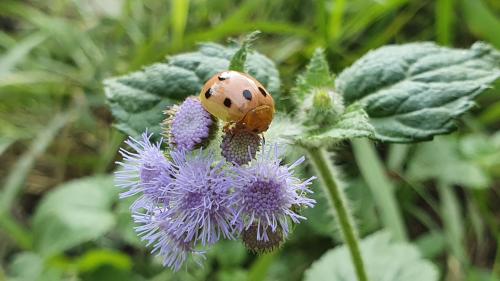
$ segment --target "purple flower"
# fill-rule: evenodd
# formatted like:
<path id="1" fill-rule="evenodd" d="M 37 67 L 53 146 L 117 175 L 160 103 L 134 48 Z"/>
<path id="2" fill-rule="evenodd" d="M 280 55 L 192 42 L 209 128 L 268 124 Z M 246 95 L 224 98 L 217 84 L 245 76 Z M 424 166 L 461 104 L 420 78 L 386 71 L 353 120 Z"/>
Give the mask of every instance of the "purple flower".
<path id="1" fill-rule="evenodd" d="M 165 111 L 169 116 L 165 122 L 167 134 L 169 137 L 169 141 L 172 146 L 178 149 L 187 150 L 191 150 L 203 144 L 210 137 L 217 127 L 214 120 L 209 112 L 204 109 L 200 101 L 194 97 L 188 97 L 183 103 L 178 106 L 174 106 L 169 110 Z"/>
<path id="2" fill-rule="evenodd" d="M 176 224 L 180 224 L 182 231 L 185 231 L 185 238 L 188 242 L 192 240 L 200 241 L 203 246 L 214 243 L 222 237 L 232 239 L 233 237 L 233 228 L 231 221 L 234 215 L 232 197 L 230 193 L 230 189 L 233 184 L 223 168 L 224 162 L 215 163 L 214 156 L 201 150 L 197 150 L 191 154 L 184 151 L 171 151 L 173 172 L 172 176 L 174 179 L 168 186 L 168 207 L 166 211 L 168 215 Z"/>
<path id="3" fill-rule="evenodd" d="M 152 253 L 162 258 L 163 265 L 171 268 L 175 271 L 178 271 L 190 254 L 195 254 L 203 257 L 203 252 L 195 250 L 195 241 L 186 239 L 186 238 L 182 231 L 183 227 L 177 223 L 173 223 L 166 213 L 160 210 L 155 211 L 147 214 L 139 213 L 135 213 L 133 216 L 135 223 L 140 225 L 134 228 L 140 237 L 141 235 L 141 240 L 146 241 L 147 246 L 153 245 Z"/>
<path id="4" fill-rule="evenodd" d="M 152 135 L 145 132 L 139 141 L 130 137 L 125 143 L 131 147 L 131 151 L 119 149 L 124 161 L 118 163 L 123 168 L 116 172 L 116 184 L 126 191 L 120 193 L 122 198 L 138 194 L 142 195 L 131 206 L 137 233 L 148 245 L 153 247 L 152 252 L 163 258 L 163 264 L 177 271 L 191 254 L 203 258 L 203 253 L 195 248 L 214 244 L 221 238 L 230 239 L 241 236 L 246 246 L 253 251 L 260 253 L 271 251 L 279 247 L 288 235 L 290 221 L 297 223 L 304 218 L 295 212 L 299 207 L 312 207 L 315 201 L 306 197 L 313 177 L 303 182 L 293 175 L 293 169 L 305 159 L 303 157 L 290 166 L 282 166 L 277 145 L 265 151 L 254 160 L 256 152 L 260 145 L 260 137 L 238 132 L 225 139 L 226 158 L 234 157 L 232 161 L 234 165 L 230 165 L 224 160 L 216 161 L 213 153 L 200 149 L 190 151 L 195 145 L 173 146 L 166 158 L 161 149 L 162 141 L 153 144 L 150 139 Z M 248 165 L 242 166 L 237 165 L 249 161 Z M 242 156 L 245 150 L 249 158 Z"/>
<path id="5" fill-rule="evenodd" d="M 275 232 L 281 230 L 286 238 L 289 232 L 288 219 L 295 223 L 299 223 L 301 219 L 306 219 L 293 210 L 299 207 L 312 207 L 316 201 L 304 196 L 308 193 L 313 193 L 308 187 L 314 178 L 312 177 L 306 181 L 302 181 L 293 175 L 293 168 L 300 164 L 304 161 L 304 156 L 289 166 L 281 166 L 280 154 L 277 144 L 265 151 L 247 166 L 234 166 L 232 169 L 235 176 L 233 182 L 235 190 L 234 195 L 235 205 L 237 209 L 237 214 L 233 221 L 247 230 L 253 225 L 257 225 L 257 240 L 269 241 L 268 231 Z"/>
<path id="6" fill-rule="evenodd" d="M 130 137 L 124 142 L 131 147 L 133 151 L 131 152 L 121 148 L 120 153 L 123 157 L 123 161 L 116 163 L 123 167 L 115 173 L 115 179 L 117 186 L 125 190 L 120 195 L 121 198 L 132 196 L 138 194 L 142 195 L 134 204 L 133 209 L 143 207 L 157 201 L 164 194 L 163 186 L 167 185 L 170 181 L 170 165 L 160 148 L 163 140 L 152 144 L 150 139 L 152 135 L 146 132 L 142 134 L 140 141 Z"/>
<path id="7" fill-rule="evenodd" d="M 261 137 L 257 134 L 250 132 L 242 130 L 231 130 L 224 135 L 222 140 L 221 147 L 222 154 L 227 161 L 238 165 L 242 165 L 246 164 L 255 158 L 256 152 L 259 150 L 261 142 Z"/>

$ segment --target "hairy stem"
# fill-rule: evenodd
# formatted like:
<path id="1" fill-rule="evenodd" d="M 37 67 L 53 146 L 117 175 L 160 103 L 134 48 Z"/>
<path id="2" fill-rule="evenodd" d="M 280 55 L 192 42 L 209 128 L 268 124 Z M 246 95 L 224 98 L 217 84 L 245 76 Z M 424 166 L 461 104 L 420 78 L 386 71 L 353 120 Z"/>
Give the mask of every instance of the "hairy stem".
<path id="1" fill-rule="evenodd" d="M 320 148 L 308 148 L 308 153 L 319 178 L 320 178 L 324 190 L 330 204 L 333 208 L 343 236 L 351 255 L 352 260 L 358 280 L 361 281 L 368 281 L 368 278 L 365 269 L 360 250 L 358 234 L 349 209 L 348 208 L 345 196 L 336 179 L 335 171 L 333 167 L 330 163 L 325 150 Z"/>

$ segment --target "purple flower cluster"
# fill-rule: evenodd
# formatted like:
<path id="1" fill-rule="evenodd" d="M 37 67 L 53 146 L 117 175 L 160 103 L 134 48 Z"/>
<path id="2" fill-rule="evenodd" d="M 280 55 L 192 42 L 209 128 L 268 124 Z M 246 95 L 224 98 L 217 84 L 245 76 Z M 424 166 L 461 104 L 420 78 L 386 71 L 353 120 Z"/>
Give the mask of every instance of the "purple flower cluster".
<path id="1" fill-rule="evenodd" d="M 116 184 L 124 190 L 120 197 L 138 196 L 131 209 L 137 233 L 146 243 L 153 248 L 152 252 L 162 257 L 164 265 L 177 271 L 190 255 L 203 256 L 204 249 L 222 239 L 237 239 L 250 236 L 255 240 L 252 245 L 270 245 L 270 249 L 275 249 L 274 241 L 282 241 L 290 232 L 290 223 L 298 223 L 304 218 L 295 211 L 301 207 L 312 207 L 315 202 L 305 196 L 310 192 L 309 187 L 313 178 L 303 181 L 293 175 L 293 169 L 303 161 L 303 157 L 291 165 L 282 165 L 281 154 L 277 146 L 263 146 L 260 154 L 247 147 L 249 157 L 254 159 L 241 165 L 235 161 L 228 162 L 207 149 L 194 148 L 203 137 L 182 133 L 182 137 L 177 136 L 183 125 L 179 124 L 176 128 L 172 127 L 170 133 L 177 141 L 174 147 L 170 142 L 170 150 L 162 151 L 162 140 L 154 144 L 151 140 L 152 134 L 144 133 L 139 141 L 130 137 L 126 142 L 132 151 L 120 150 L 123 160 L 117 163 L 123 167 L 116 172 Z M 189 124 L 199 125 L 191 120 L 184 124 L 185 129 L 193 134 L 201 133 L 206 138 L 206 130 L 190 130 Z M 177 109 L 181 117 L 185 118 L 183 107 L 187 101 Z M 196 107 L 191 99 L 188 106 L 192 109 Z M 176 123 L 175 115 L 171 122 Z"/>
<path id="2" fill-rule="evenodd" d="M 304 156 L 288 167 L 280 165 L 281 160 L 278 146 L 271 146 L 266 152 L 265 149 L 260 156 L 248 166 L 235 166 L 233 169 L 234 173 L 234 197 L 237 214 L 234 219 L 243 228 L 248 229 L 255 224 L 257 225 L 257 240 L 262 240 L 267 241 L 269 231 L 276 232 L 279 227 L 285 237 L 289 234 L 288 217 L 295 223 L 299 223 L 299 219 L 306 219 L 293 211 L 292 207 L 297 206 L 314 207 L 315 200 L 305 197 L 306 193 L 311 193 L 309 187 L 314 177 L 302 182 L 297 178 L 293 176 L 293 168 L 300 164 L 304 161 Z"/>
<path id="3" fill-rule="evenodd" d="M 178 149 L 191 150 L 202 145 L 210 136 L 217 127 L 214 119 L 202 106 L 198 99 L 194 97 L 189 97 L 179 106 L 175 105 L 165 112 L 168 117 L 165 123 L 167 130 L 166 134 L 169 138 L 170 145 Z"/>

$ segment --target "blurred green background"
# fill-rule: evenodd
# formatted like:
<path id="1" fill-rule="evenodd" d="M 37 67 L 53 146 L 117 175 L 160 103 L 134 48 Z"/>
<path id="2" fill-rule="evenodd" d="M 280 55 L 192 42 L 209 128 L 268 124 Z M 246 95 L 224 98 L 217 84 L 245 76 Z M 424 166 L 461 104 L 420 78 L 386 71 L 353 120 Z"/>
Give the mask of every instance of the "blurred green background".
<path id="1" fill-rule="evenodd" d="M 500 0 L 327 0 L 305 1 L 280 0 L 264 1 L 194 0 L 190 1 L 88 0 L 0 1 L 0 213 L 0 280 L 302 280 L 304 271 L 327 250 L 340 244 L 340 239 L 318 188 L 315 196 L 321 202 L 306 214 L 310 218 L 296 228 L 290 240 L 277 252 L 259 257 L 249 253 L 237 242 L 220 243 L 208 252 L 203 268 L 192 264 L 175 274 L 162 268 L 158 260 L 152 257 L 133 233 L 126 202 L 118 202 L 116 190 L 109 175 L 115 168 L 117 150 L 125 137 L 111 126 L 113 121 L 105 102 L 102 79 L 127 73 L 176 53 L 194 50 L 197 42 L 211 41 L 226 43 L 228 39 L 259 29 L 263 33 L 253 47 L 275 61 L 280 71 L 285 95 L 293 85 L 296 75 L 303 69 L 315 48 L 324 47 L 333 72 L 337 73 L 369 50 L 386 44 L 431 40 L 447 46 L 468 47 L 475 41 L 482 40 L 500 48 Z M 500 116 L 500 88 L 498 84 L 479 98 L 477 107 L 463 118 L 458 133 L 418 145 L 376 145 L 378 156 L 366 151 L 353 151 L 348 142 L 340 146 L 335 161 L 342 169 L 362 237 L 383 227 L 370 184 L 375 181 L 380 191 L 394 187 L 410 239 L 423 255 L 438 266 L 443 280 L 495 280 L 494 272 L 500 275 Z M 366 170 L 361 174 L 356 161 L 364 161 Z"/>

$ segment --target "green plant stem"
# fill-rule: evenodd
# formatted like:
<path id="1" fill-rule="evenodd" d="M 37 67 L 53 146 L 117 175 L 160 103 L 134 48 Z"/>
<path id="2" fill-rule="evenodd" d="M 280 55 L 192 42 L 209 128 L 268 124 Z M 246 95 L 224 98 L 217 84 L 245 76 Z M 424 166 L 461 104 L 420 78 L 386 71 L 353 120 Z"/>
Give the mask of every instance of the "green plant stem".
<path id="1" fill-rule="evenodd" d="M 341 231 L 348 248 L 350 252 L 355 271 L 359 281 L 368 281 L 368 280 L 360 250 L 358 234 L 353 221 L 352 216 L 348 208 L 345 196 L 336 179 L 336 174 L 334 168 L 330 163 L 325 150 L 320 148 L 308 148 L 307 151 L 323 187 L 332 208 L 334 208 L 336 217 L 340 225 Z"/>
<path id="2" fill-rule="evenodd" d="M 352 140 L 352 143 L 357 164 L 365 181 L 370 189 L 378 210 L 380 211 L 383 224 L 390 230 L 394 238 L 400 241 L 407 241 L 407 235 L 400 209 L 394 194 L 395 188 L 385 173 L 384 167 L 381 161 L 378 157 L 373 147 L 369 141 L 365 139 Z"/>
<path id="3" fill-rule="evenodd" d="M 444 228 L 444 232 L 448 246 L 452 256 L 459 261 L 462 268 L 458 269 L 464 270 L 468 263 L 466 251 L 464 247 L 464 236 L 465 231 L 462 223 L 463 219 L 461 205 L 453 188 L 450 184 L 440 181 L 439 180 L 437 188 L 441 206 L 441 216 Z"/>
<path id="4" fill-rule="evenodd" d="M 264 280 L 268 274 L 269 269 L 274 261 L 278 256 L 279 251 L 275 251 L 273 252 L 264 254 L 259 256 L 252 264 L 248 273 L 247 281 L 253 281 Z"/>
<path id="5" fill-rule="evenodd" d="M 33 246 L 33 237 L 29 230 L 24 227 L 7 214 L 0 214 L 0 229 L 16 243 L 21 249 L 26 250 L 31 250 Z"/>

